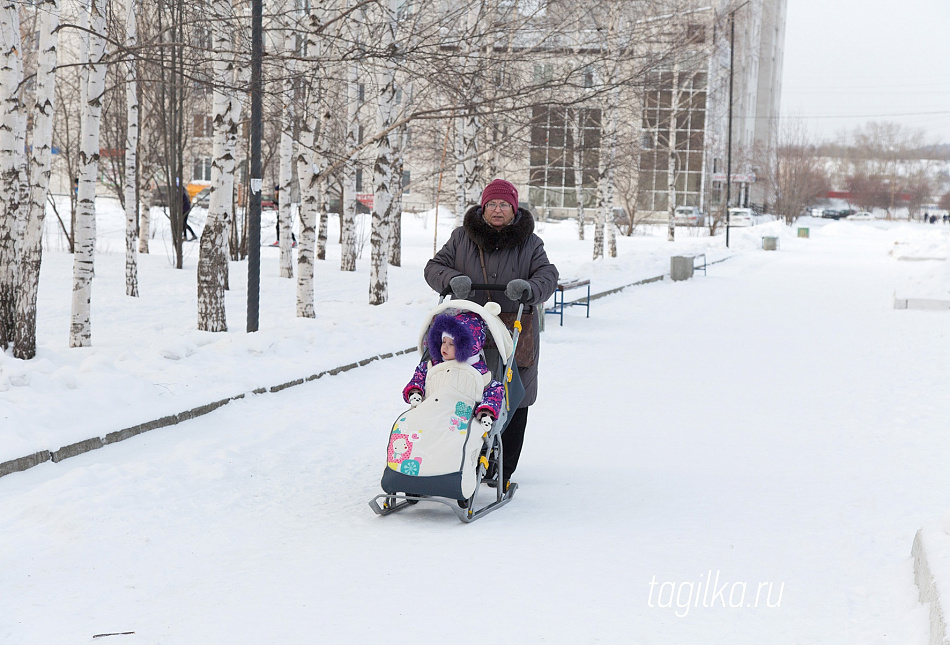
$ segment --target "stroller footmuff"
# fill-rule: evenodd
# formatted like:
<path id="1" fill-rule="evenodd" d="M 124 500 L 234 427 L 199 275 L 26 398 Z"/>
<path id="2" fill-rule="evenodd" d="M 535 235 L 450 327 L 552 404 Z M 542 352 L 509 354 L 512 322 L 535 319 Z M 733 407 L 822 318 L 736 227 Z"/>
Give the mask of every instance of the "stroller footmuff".
<path id="1" fill-rule="evenodd" d="M 517 332 L 513 339 L 497 315 L 499 307 L 490 302 L 486 308 L 466 300 L 448 300 L 429 313 L 419 344 L 420 352 L 427 361 L 430 349 L 425 342 L 429 326 L 434 318 L 441 313 L 471 312 L 482 318 L 495 343 L 481 354 L 492 373 L 484 374 L 470 364 L 453 360 L 434 364 L 430 361 L 425 380 L 427 396 L 423 401 L 398 417 L 391 430 L 387 447 L 387 463 L 380 483 L 384 493 L 370 501 L 371 508 L 379 515 L 386 515 L 421 502 L 432 502 L 449 506 L 462 521 L 470 522 L 507 503 L 517 489 L 516 483 L 504 490 L 502 433 L 509 417 L 520 401 L 524 392 L 514 360 Z M 487 428 L 475 418 L 474 412 L 482 401 L 482 391 L 492 378 L 504 384 L 504 396 L 498 418 Z M 482 504 L 477 500 L 480 484 L 490 479 L 495 485 L 489 503 Z"/>

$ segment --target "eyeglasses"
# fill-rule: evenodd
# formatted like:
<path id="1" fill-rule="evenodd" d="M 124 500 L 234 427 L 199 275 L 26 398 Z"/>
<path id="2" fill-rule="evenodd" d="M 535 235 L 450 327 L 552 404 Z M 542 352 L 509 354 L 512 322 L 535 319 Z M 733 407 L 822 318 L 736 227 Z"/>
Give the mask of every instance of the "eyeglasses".
<path id="1" fill-rule="evenodd" d="M 508 212 L 512 209 L 511 205 L 505 201 L 490 201 L 485 204 L 485 209 L 489 211 L 494 210 L 500 210 L 504 212 Z"/>

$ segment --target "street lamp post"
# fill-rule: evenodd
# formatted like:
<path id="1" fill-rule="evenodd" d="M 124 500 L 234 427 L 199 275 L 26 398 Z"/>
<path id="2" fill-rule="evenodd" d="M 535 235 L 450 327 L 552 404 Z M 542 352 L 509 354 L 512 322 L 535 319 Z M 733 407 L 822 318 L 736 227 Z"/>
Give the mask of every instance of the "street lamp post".
<path id="1" fill-rule="evenodd" d="M 262 0 L 252 0 L 251 80 L 250 167 L 250 193 L 248 229 L 247 317 L 247 332 L 256 332 L 259 328 L 260 272 L 260 232 L 262 179 L 261 158 L 262 86 Z"/>

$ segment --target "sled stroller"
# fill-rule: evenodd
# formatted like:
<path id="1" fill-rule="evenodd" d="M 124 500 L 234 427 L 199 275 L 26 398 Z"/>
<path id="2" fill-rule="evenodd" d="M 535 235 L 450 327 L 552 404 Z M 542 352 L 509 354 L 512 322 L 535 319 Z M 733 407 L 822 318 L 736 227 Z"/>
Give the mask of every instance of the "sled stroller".
<path id="1" fill-rule="evenodd" d="M 485 326 L 488 339 L 480 354 L 491 373 L 490 378 L 502 384 L 504 393 L 498 416 L 487 430 L 475 417 L 474 412 L 479 403 L 484 375 L 470 365 L 454 361 L 430 363 L 426 380 L 448 385 L 398 417 L 391 430 L 387 450 L 387 463 L 381 481 L 383 492 L 368 503 L 377 515 L 386 515 L 421 502 L 443 504 L 452 509 L 463 522 L 471 522 L 510 502 L 518 486 L 512 482 L 504 491 L 502 432 L 525 394 L 514 357 L 520 332 L 523 303 L 519 307 L 512 335 L 498 316 L 499 306 L 489 301 L 484 307 L 468 300 L 444 299 L 450 292 L 442 293 L 439 305 L 428 314 L 420 336 L 418 347 L 423 361 L 438 351 L 438 347 L 428 347 L 426 342 L 434 319 L 440 314 L 457 315 L 465 311 L 478 316 Z M 472 289 L 504 292 L 505 285 L 473 284 Z M 483 492 L 489 501 L 485 503 L 478 499 L 482 483 L 488 484 Z"/>

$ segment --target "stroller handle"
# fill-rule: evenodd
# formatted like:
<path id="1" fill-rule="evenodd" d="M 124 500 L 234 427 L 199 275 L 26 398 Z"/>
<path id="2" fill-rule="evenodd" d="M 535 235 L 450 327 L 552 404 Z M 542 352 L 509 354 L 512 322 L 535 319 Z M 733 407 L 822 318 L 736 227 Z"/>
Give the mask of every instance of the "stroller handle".
<path id="1" fill-rule="evenodd" d="M 495 284 L 473 283 L 470 290 L 475 291 L 479 290 L 484 291 L 498 291 L 503 292 L 507 290 L 507 285 L 503 284 Z M 446 287 L 440 294 L 441 299 L 442 298 L 453 294 L 451 287 Z M 518 302 L 517 300 L 512 302 Z"/>

